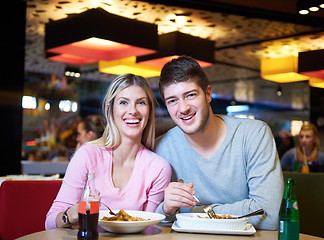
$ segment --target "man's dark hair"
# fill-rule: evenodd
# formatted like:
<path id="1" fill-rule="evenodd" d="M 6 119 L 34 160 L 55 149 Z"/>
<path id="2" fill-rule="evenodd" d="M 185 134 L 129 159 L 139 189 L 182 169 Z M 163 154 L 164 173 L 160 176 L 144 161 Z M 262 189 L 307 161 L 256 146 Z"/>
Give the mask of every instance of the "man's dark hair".
<path id="1" fill-rule="evenodd" d="M 195 82 L 200 86 L 205 93 L 207 88 L 210 83 L 206 75 L 201 67 L 196 60 L 191 57 L 187 56 L 180 56 L 180 57 L 173 59 L 169 62 L 165 64 L 161 71 L 159 85 L 159 89 L 162 99 L 164 99 L 164 94 L 163 89 L 171 84 L 182 82 L 191 81 Z"/>

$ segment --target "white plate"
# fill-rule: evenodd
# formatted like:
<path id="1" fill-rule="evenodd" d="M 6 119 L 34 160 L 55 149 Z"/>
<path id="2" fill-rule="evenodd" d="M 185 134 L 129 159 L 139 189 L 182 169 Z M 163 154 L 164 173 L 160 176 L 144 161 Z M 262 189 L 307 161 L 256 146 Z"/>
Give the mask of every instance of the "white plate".
<path id="1" fill-rule="evenodd" d="M 146 219 L 150 219 L 146 221 L 105 221 L 101 220 L 104 216 L 109 217 L 113 216 L 109 214 L 108 210 L 101 210 L 99 214 L 99 225 L 107 231 L 117 233 L 133 233 L 140 232 L 147 228 L 147 227 L 151 225 L 156 224 L 161 221 L 165 218 L 165 216 L 161 214 L 150 212 L 141 211 L 129 210 L 125 210 L 125 212 L 133 217 L 140 217 Z M 113 210 L 116 214 L 119 210 Z"/>
<path id="2" fill-rule="evenodd" d="M 242 231 L 240 230 L 208 230 L 189 228 L 191 229 L 182 228 L 178 226 L 177 221 L 175 221 L 172 226 L 172 229 L 175 231 L 180 232 L 199 233 L 218 234 L 237 235 L 253 235 L 256 231 L 253 225 L 251 224 L 247 224 L 246 229 Z"/>
<path id="3" fill-rule="evenodd" d="M 248 222 L 248 218 L 244 218 L 234 219 L 236 218 L 228 219 L 210 219 L 206 213 L 178 213 L 177 215 L 176 213 L 177 222 L 179 227 L 188 229 L 195 228 L 193 229 L 213 230 L 211 231 L 220 230 L 237 230 L 241 231 L 245 229 Z M 228 215 L 226 214 L 217 214 L 220 215 Z M 232 215 L 230 216 L 236 217 L 236 215 Z"/>

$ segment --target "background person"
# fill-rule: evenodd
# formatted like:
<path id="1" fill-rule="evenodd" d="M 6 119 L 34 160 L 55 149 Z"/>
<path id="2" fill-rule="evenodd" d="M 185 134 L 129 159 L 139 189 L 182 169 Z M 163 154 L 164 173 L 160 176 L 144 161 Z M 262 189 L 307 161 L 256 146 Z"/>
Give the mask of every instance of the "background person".
<path id="1" fill-rule="evenodd" d="M 283 177 L 274 139 L 268 125 L 261 121 L 257 120 L 235 118 L 221 115 L 214 115 L 210 103 L 212 99 L 212 90 L 209 82 L 203 70 L 195 60 L 186 56 L 182 56 L 166 64 L 161 71 L 159 86 L 161 95 L 165 102 L 170 116 L 177 126 L 170 130 L 158 140 L 155 152 L 169 161 L 173 169 L 173 182 L 182 179 L 187 183 L 171 182 L 165 191 L 164 203 L 158 207 L 157 212 L 162 212 L 169 216 L 175 214 L 180 207 L 180 212 L 189 212 L 197 204 L 192 195 L 195 194 L 203 204 L 214 204 L 214 209 L 216 213 L 243 215 L 263 208 L 267 215 L 254 217 L 249 220 L 256 228 L 273 230 L 278 228 L 278 215 L 283 192 Z"/>
<path id="2" fill-rule="evenodd" d="M 78 223 L 78 203 L 86 181 L 86 173 L 91 172 L 95 173 L 95 185 L 100 194 L 102 202 L 108 205 L 113 209 L 120 209 L 154 211 L 163 198 L 164 190 L 170 181 L 171 175 L 171 168 L 167 161 L 152 152 L 154 146 L 155 128 L 154 105 L 155 101 L 153 92 L 148 83 L 143 77 L 130 74 L 126 74 L 118 77 L 111 83 L 107 91 L 103 105 L 104 114 L 107 123 L 102 137 L 94 141 L 83 144 L 75 153 L 69 164 L 61 187 L 46 217 L 46 230 L 58 227 L 69 227 Z M 62 218 L 63 214 L 68 216 L 69 222 L 65 223 Z"/>
<path id="3" fill-rule="evenodd" d="M 53 162 L 67 162 L 69 161 L 67 148 L 64 146 L 62 145 L 57 147 L 56 155 L 50 160 Z"/>
<path id="4" fill-rule="evenodd" d="M 301 171 L 302 166 L 306 161 L 310 172 L 324 172 L 324 153 L 319 150 L 320 146 L 320 142 L 318 136 L 318 131 L 315 125 L 310 123 L 302 125 L 302 126 L 298 135 L 298 143 L 296 147 L 289 150 L 282 156 L 281 161 L 282 169 L 285 171 L 297 171 L 297 172 Z"/>
<path id="5" fill-rule="evenodd" d="M 279 132 L 278 136 L 275 137 L 275 140 L 279 157 L 281 160 L 281 158 L 285 152 L 286 152 L 292 148 L 294 147 L 294 140 L 290 133 L 287 131 L 284 130 Z"/>
<path id="6" fill-rule="evenodd" d="M 95 115 L 90 115 L 85 118 L 78 123 L 77 128 L 77 136 L 76 141 L 77 139 L 77 144 L 76 148 L 78 148 L 83 144 L 86 142 L 92 141 L 101 137 L 104 131 L 104 123 L 103 118 L 99 115 L 97 115 L 93 114 Z"/>

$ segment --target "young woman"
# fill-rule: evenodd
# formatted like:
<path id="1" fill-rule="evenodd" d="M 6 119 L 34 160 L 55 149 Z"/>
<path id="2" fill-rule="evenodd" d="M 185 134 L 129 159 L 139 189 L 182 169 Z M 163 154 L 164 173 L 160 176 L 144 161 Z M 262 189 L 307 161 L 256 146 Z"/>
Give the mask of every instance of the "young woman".
<path id="1" fill-rule="evenodd" d="M 100 194 L 102 202 L 108 205 L 113 209 L 120 209 L 154 211 L 163 198 L 164 190 L 170 181 L 171 175 L 171 167 L 164 159 L 152 152 L 154 146 L 155 130 L 154 105 L 155 101 L 153 92 L 148 83 L 143 77 L 130 74 L 126 74 L 118 77 L 112 82 L 107 91 L 103 104 L 104 114 L 107 123 L 102 137 L 94 141 L 84 144 L 77 150 L 68 167 L 60 190 L 54 202 L 47 215 L 46 222 L 46 230 L 58 227 L 70 227 L 78 223 L 78 204 L 86 179 L 86 172 L 95 172 L 95 185 Z"/>
<path id="2" fill-rule="evenodd" d="M 301 128 L 298 137 L 298 142 L 297 147 L 289 149 L 282 157 L 281 160 L 281 164 L 284 171 L 297 171 L 297 172 L 301 171 L 302 165 L 306 162 L 309 168 L 309 172 L 324 172 L 324 153 L 319 150 L 320 146 L 320 142 L 318 136 L 318 132 L 316 126 L 313 124 L 304 124 Z"/>

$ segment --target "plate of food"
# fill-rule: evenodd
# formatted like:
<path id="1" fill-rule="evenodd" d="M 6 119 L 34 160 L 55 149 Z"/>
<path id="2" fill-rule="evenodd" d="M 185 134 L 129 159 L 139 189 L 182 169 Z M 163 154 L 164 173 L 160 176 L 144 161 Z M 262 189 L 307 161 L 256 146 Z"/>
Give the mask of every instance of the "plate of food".
<path id="1" fill-rule="evenodd" d="M 202 233 L 215 234 L 234 235 L 252 235 L 257 232 L 253 225 L 248 223 L 245 228 L 244 230 L 232 230 L 224 229 L 222 230 L 206 229 L 194 227 L 188 228 L 184 228 L 179 226 L 177 221 L 175 221 L 172 226 L 171 228 L 175 231 L 179 232 L 196 233 Z"/>
<path id="2" fill-rule="evenodd" d="M 245 218 L 238 218 L 234 215 L 224 214 L 217 214 L 215 218 L 209 218 L 206 213 L 180 213 L 176 215 L 178 227 L 185 229 L 189 229 L 219 231 L 224 231 L 222 230 L 231 231 L 242 231 L 246 229 L 248 218 L 244 217 Z"/>
<path id="3" fill-rule="evenodd" d="M 165 217 L 164 215 L 152 212 L 139 211 L 133 210 L 126 210 L 120 209 L 122 210 L 113 210 L 113 212 L 117 213 L 117 216 L 111 215 L 108 210 L 101 210 L 99 214 L 99 220 L 98 224 L 107 231 L 117 233 L 135 233 L 140 232 L 147 228 L 148 226 L 156 224 L 163 220 Z"/>

